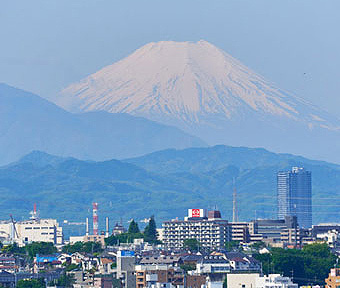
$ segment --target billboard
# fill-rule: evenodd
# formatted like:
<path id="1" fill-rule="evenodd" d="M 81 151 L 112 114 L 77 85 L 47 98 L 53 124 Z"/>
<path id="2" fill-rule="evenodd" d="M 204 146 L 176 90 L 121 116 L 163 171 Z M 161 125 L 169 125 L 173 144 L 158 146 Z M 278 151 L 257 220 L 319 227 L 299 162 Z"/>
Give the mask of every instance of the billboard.
<path id="1" fill-rule="evenodd" d="M 133 251 L 125 250 L 121 250 L 117 252 L 121 252 L 117 254 L 119 255 L 117 256 L 126 257 L 133 257 L 135 256 L 135 252 Z"/>
<path id="2" fill-rule="evenodd" d="M 198 218 L 205 217 L 205 210 L 203 209 L 189 209 L 188 212 L 188 217 L 191 218 Z"/>

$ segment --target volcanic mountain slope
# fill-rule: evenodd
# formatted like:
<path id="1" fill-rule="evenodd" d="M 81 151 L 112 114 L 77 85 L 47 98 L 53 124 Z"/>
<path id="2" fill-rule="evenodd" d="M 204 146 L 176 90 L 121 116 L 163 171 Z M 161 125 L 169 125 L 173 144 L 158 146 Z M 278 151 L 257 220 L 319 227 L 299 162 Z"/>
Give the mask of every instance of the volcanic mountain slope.
<path id="1" fill-rule="evenodd" d="M 338 150 L 328 143 L 340 140 L 340 121 L 334 117 L 301 99 L 282 90 L 255 73 L 225 52 L 206 41 L 192 42 L 179 42 L 165 41 L 156 43 L 149 43 L 122 60 L 106 67 L 82 80 L 78 83 L 72 84 L 61 92 L 56 99 L 57 104 L 71 111 L 88 111 L 103 110 L 114 113 L 122 112 L 144 117 L 167 124 L 175 125 L 200 137 L 211 144 L 226 143 L 234 145 L 259 146 L 283 152 L 292 152 L 335 161 L 331 154 Z M 305 141 L 321 146 L 324 151 L 320 153 L 306 147 Z"/>
<path id="2" fill-rule="evenodd" d="M 77 157 L 81 159 L 102 160 L 113 158 L 119 158 L 142 155 L 154 151 L 172 147 L 180 148 L 205 145 L 202 141 L 185 133 L 177 128 L 164 125 L 139 117 L 126 114 L 114 114 L 102 111 L 77 114 L 70 113 L 36 95 L 2 84 L 0 84 L 0 164 L 9 163 L 34 150 L 40 150 L 57 155 Z"/>

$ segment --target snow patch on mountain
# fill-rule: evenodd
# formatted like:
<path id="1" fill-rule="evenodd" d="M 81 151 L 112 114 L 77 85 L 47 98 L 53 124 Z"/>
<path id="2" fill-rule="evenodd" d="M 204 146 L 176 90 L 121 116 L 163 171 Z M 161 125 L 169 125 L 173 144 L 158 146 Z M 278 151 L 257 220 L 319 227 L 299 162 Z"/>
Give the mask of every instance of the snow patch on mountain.
<path id="1" fill-rule="evenodd" d="M 189 124 L 198 124 L 208 117 L 221 117 L 229 120 L 239 117 L 246 117 L 250 113 L 255 113 L 260 118 L 276 117 L 305 123 L 308 128 L 316 126 L 334 130 L 340 129 L 340 122 L 307 102 L 293 95 L 283 91 L 248 68 L 224 51 L 205 41 L 201 40 L 197 42 L 184 42 L 164 41 L 145 45 L 127 57 L 118 62 L 108 66 L 61 91 L 56 100 L 57 104 L 73 112 L 101 110 L 116 113 L 127 113 L 159 121 L 163 118 L 176 120 Z"/>

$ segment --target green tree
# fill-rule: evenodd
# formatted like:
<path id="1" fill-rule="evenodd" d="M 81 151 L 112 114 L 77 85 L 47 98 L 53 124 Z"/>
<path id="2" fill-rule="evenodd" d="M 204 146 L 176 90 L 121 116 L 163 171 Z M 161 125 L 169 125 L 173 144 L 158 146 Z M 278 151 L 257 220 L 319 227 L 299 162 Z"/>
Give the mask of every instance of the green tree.
<path id="1" fill-rule="evenodd" d="M 258 250 L 257 251 L 261 249 L 266 247 L 266 243 L 263 242 L 263 241 L 259 241 L 254 243 L 250 246 L 252 249 Z"/>
<path id="2" fill-rule="evenodd" d="M 139 232 L 140 233 L 125 233 L 117 235 L 116 236 L 120 244 L 121 243 L 131 243 L 135 240 L 133 239 L 142 239 L 144 238 L 144 234 Z"/>
<path id="3" fill-rule="evenodd" d="M 104 239 L 106 245 L 108 246 L 112 246 L 118 244 L 118 238 L 114 235 L 110 235 L 110 236 Z"/>
<path id="4" fill-rule="evenodd" d="M 72 244 L 65 245 L 62 250 L 63 252 L 71 254 L 76 252 L 95 253 L 99 253 L 103 251 L 103 250 L 100 243 L 98 242 L 94 242 L 88 241 L 90 242 L 77 242 L 71 245 Z"/>
<path id="5" fill-rule="evenodd" d="M 184 240 L 183 245 L 184 248 L 189 250 L 193 252 L 197 252 L 199 249 L 200 244 L 198 240 L 194 238 L 190 239 L 188 239 Z"/>
<path id="6" fill-rule="evenodd" d="M 134 220 L 134 218 L 130 223 L 128 230 L 128 233 L 131 234 L 140 233 L 140 231 L 138 225 Z"/>
<path id="7" fill-rule="evenodd" d="M 19 288 L 45 288 L 45 282 L 43 278 L 39 278 L 37 279 L 23 280 L 19 280 L 16 287 Z"/>
<path id="8" fill-rule="evenodd" d="M 186 274 L 189 270 L 190 271 L 197 269 L 195 268 L 197 267 L 193 264 L 183 264 L 179 266 L 181 267 L 180 268 L 184 270 Z"/>
<path id="9" fill-rule="evenodd" d="M 67 272 L 80 269 L 81 267 L 80 263 L 79 265 L 75 264 L 70 264 L 65 266 L 65 271 Z"/>
<path id="10" fill-rule="evenodd" d="M 87 242 L 83 243 L 83 245 L 82 252 L 91 253 L 99 253 L 103 251 L 103 250 L 100 243 L 98 242 Z"/>
<path id="11" fill-rule="evenodd" d="M 227 276 L 226 276 L 223 283 L 223 288 L 227 288 L 228 287 L 227 280 Z"/>
<path id="12" fill-rule="evenodd" d="M 25 249 L 30 257 L 33 258 L 37 255 L 35 254 L 46 255 L 53 254 L 57 252 L 57 248 L 52 244 L 54 243 L 46 242 L 34 242 L 30 244 L 26 244 Z"/>
<path id="13" fill-rule="evenodd" d="M 16 244 L 18 243 L 12 243 L 14 244 L 7 245 L 2 247 L 1 251 L 4 253 L 13 254 L 25 254 L 26 252 L 24 247 L 20 247 Z"/>
<path id="14" fill-rule="evenodd" d="M 63 245 L 62 251 L 65 253 L 72 254 L 76 252 L 82 252 L 83 244 L 84 243 L 79 241 L 72 244 L 68 244 L 64 246 Z"/>
<path id="15" fill-rule="evenodd" d="M 326 243 L 313 243 L 315 244 L 306 245 L 302 250 L 296 249 L 292 249 L 272 248 L 269 254 L 254 254 L 255 258 L 261 261 L 264 273 L 279 273 L 291 277 L 293 273 L 293 280 L 300 285 L 315 284 L 324 285 L 324 279 L 327 278 L 330 268 L 332 268 L 336 262 L 336 256 L 332 254 Z"/>
<path id="16" fill-rule="evenodd" d="M 60 277 L 56 282 L 55 280 L 55 284 L 56 286 L 67 287 L 73 287 L 73 283 L 75 282 L 75 279 L 73 275 L 69 274 L 65 274 Z"/>
<path id="17" fill-rule="evenodd" d="M 232 251 L 239 250 L 240 243 L 238 242 L 240 241 L 229 241 L 225 243 L 225 247 L 228 252 Z"/>
<path id="18" fill-rule="evenodd" d="M 144 237 L 145 241 L 152 243 L 156 243 L 158 242 L 157 237 L 156 223 L 154 219 L 154 216 L 152 215 L 147 226 L 145 228 L 144 233 Z"/>

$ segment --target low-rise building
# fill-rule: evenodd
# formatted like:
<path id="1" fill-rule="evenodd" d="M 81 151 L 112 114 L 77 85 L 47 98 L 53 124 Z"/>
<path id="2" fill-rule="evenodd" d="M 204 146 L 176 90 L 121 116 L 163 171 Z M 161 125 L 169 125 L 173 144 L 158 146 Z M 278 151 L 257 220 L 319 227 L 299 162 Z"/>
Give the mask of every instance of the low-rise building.
<path id="1" fill-rule="evenodd" d="M 262 269 L 261 262 L 248 255 L 238 252 L 227 252 L 225 255 L 226 259 L 228 260 L 230 264 L 231 270 L 236 271 L 255 271 L 259 272 L 263 270 Z"/>
<path id="2" fill-rule="evenodd" d="M 127 288 L 135 288 L 136 286 L 135 265 L 135 255 L 134 251 L 120 250 L 122 251 L 118 251 L 117 256 L 117 279 L 121 280 L 122 286 L 122 287 Z"/>
<path id="3" fill-rule="evenodd" d="M 169 255 L 160 255 L 156 256 L 148 256 L 142 257 L 142 258 L 139 263 L 147 265 L 148 264 L 162 264 L 175 266 L 179 266 L 183 261 L 181 258 L 181 256 Z"/>
<path id="4" fill-rule="evenodd" d="M 121 234 L 128 232 L 127 231 L 123 225 L 118 223 L 116 223 L 114 227 L 113 232 L 112 232 L 114 236 Z"/>
<path id="5" fill-rule="evenodd" d="M 19 266 L 17 265 L 17 261 L 15 257 L 11 256 L 0 256 L 0 271 L 5 271 L 10 273 L 14 273 L 18 271 Z"/>
<path id="6" fill-rule="evenodd" d="M 328 278 L 325 279 L 326 285 L 325 287 L 328 288 L 338 288 L 340 285 L 340 269 L 338 268 L 332 268 L 329 274 Z"/>
<path id="7" fill-rule="evenodd" d="M 234 288 L 238 287 L 243 288 L 255 288 L 256 278 L 261 276 L 260 275 L 259 273 L 228 273 L 227 276 L 227 288 Z"/>
<path id="8" fill-rule="evenodd" d="M 289 277 L 284 277 L 279 274 L 269 274 L 267 277 L 266 275 L 262 276 L 256 277 L 255 282 L 255 287 L 258 288 L 298 288 L 298 284 L 293 283 Z"/>
<path id="9" fill-rule="evenodd" d="M 298 284 L 293 283 L 289 277 L 284 277 L 279 274 L 262 275 L 259 273 L 231 273 L 227 275 L 227 287 L 230 288 L 240 287 L 243 288 L 298 288 Z"/>
<path id="10" fill-rule="evenodd" d="M 209 256 L 204 256 L 202 259 L 196 266 L 195 274 L 203 275 L 214 274 L 225 274 L 231 271 L 231 268 L 229 260 L 227 260 L 224 256 L 214 255 L 207 255 Z"/>
<path id="11" fill-rule="evenodd" d="M 178 267 L 174 267 L 170 265 L 162 264 L 146 264 L 142 265 L 136 265 L 135 269 L 136 281 L 136 288 L 153 287 L 158 287 L 154 285 L 160 284 L 164 284 L 168 283 L 177 287 L 177 285 L 184 285 L 184 275 L 183 270 Z M 164 286 L 159 286 L 162 287 Z"/>
<path id="12" fill-rule="evenodd" d="M 62 228 L 58 223 L 56 219 L 40 219 L 38 216 L 35 207 L 35 211 L 31 212 L 32 216 L 29 220 L 14 222 L 16 221 L 0 221 L 0 236 L 3 242 L 16 242 L 19 246 L 23 246 L 28 243 L 35 242 L 51 242 L 56 245 L 63 244 L 63 232 Z"/>

